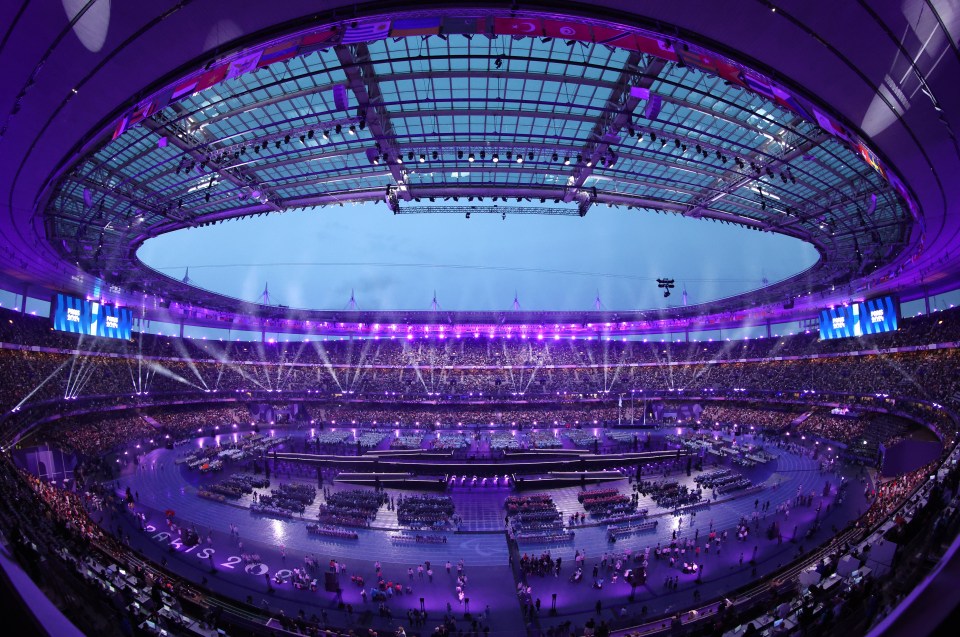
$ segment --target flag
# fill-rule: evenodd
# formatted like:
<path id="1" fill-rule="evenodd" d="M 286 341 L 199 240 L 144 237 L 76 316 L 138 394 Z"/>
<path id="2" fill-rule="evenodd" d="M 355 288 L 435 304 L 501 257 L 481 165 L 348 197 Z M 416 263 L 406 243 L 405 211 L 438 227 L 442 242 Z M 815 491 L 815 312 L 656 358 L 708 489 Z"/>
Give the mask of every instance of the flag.
<path id="1" fill-rule="evenodd" d="M 466 18 L 446 17 L 442 17 L 442 32 L 447 35 L 454 34 L 483 34 L 489 31 L 488 19 L 484 17 L 479 18 L 475 17 Z"/>
<path id="2" fill-rule="evenodd" d="M 847 141 L 850 141 L 850 134 L 837 122 L 827 115 L 823 114 L 818 109 L 813 108 L 813 114 L 818 126 L 826 132 L 834 136 Z"/>
<path id="3" fill-rule="evenodd" d="M 543 34 L 543 27 L 540 19 L 536 18 L 494 18 L 494 34 L 499 35 L 524 36 L 539 36 Z"/>
<path id="4" fill-rule="evenodd" d="M 193 91 L 195 93 L 203 90 L 221 82 L 225 79 L 228 68 L 228 64 L 223 64 L 205 73 L 198 78 L 197 84 Z"/>
<path id="5" fill-rule="evenodd" d="M 676 54 L 678 58 L 686 65 L 716 76 L 739 83 L 739 69 L 728 62 L 718 57 L 711 54 L 683 50 L 682 47 L 677 49 Z"/>
<path id="6" fill-rule="evenodd" d="M 262 52 L 260 59 L 257 64 L 257 68 L 262 68 L 274 63 L 283 61 L 292 58 L 297 55 L 298 49 L 301 39 L 297 37 L 266 48 Z"/>
<path id="7" fill-rule="evenodd" d="M 127 130 L 129 122 L 129 115 L 123 117 L 118 121 L 112 136 L 112 140 L 115 140 Z"/>
<path id="8" fill-rule="evenodd" d="M 423 18 L 415 18 L 395 20 L 392 25 L 389 32 L 391 37 L 406 37 L 422 35 L 436 35 L 440 33 L 441 23 L 441 17 L 427 17 Z"/>
<path id="9" fill-rule="evenodd" d="M 388 36 L 390 29 L 390 21 L 379 21 L 377 22 L 354 22 L 347 24 L 344 28 L 341 44 L 346 44 L 373 41 L 383 39 Z"/>
<path id="10" fill-rule="evenodd" d="M 637 49 L 636 45 L 633 41 L 633 33 L 627 33 L 624 29 L 601 26 L 593 26 L 593 40 L 598 44 L 604 44 L 617 47 L 628 44 L 625 48 Z"/>
<path id="11" fill-rule="evenodd" d="M 742 71 L 740 75 L 741 84 L 750 90 L 773 101 L 775 100 L 775 96 L 768 80 L 764 77 L 755 74 Z"/>
<path id="12" fill-rule="evenodd" d="M 652 56 L 670 61 L 677 61 L 679 53 L 674 51 L 674 47 L 669 42 L 655 38 L 637 34 L 633 34 L 631 38 L 620 38 L 615 45 L 620 47 L 638 51 Z"/>
<path id="13" fill-rule="evenodd" d="M 779 105 L 791 111 L 797 115 L 807 120 L 813 120 L 813 117 L 802 103 L 791 93 L 776 84 L 771 83 L 771 88 L 774 94 L 774 101 Z"/>
<path id="14" fill-rule="evenodd" d="M 191 79 L 184 80 L 174 86 L 173 92 L 171 96 L 172 100 L 178 99 L 186 95 L 192 94 L 198 82 L 198 78 L 193 78 Z"/>
<path id="15" fill-rule="evenodd" d="M 156 104 L 153 100 L 145 100 L 137 105 L 130 115 L 128 117 L 126 128 L 131 128 L 143 120 L 153 115 L 158 110 Z"/>
<path id="16" fill-rule="evenodd" d="M 571 22 L 545 19 L 543 23 L 544 36 L 567 40 L 591 41 L 591 30 L 588 25 Z"/>
<path id="17" fill-rule="evenodd" d="M 225 80 L 233 79 L 247 73 L 255 70 L 262 54 L 262 49 L 235 59 L 229 63 Z"/>
<path id="18" fill-rule="evenodd" d="M 888 181 L 897 193 L 905 200 L 909 202 L 910 198 L 904 184 L 900 181 L 898 177 L 889 171 L 886 175 Z"/>
<path id="19" fill-rule="evenodd" d="M 882 176 L 886 177 L 885 171 L 874 153 L 862 143 L 857 143 L 857 149 L 866 162 L 878 172 Z"/>
<path id="20" fill-rule="evenodd" d="M 328 48 L 332 45 L 337 32 L 336 29 L 328 28 L 324 30 L 311 33 L 302 38 L 299 49 L 299 54 L 303 55 L 318 50 Z"/>

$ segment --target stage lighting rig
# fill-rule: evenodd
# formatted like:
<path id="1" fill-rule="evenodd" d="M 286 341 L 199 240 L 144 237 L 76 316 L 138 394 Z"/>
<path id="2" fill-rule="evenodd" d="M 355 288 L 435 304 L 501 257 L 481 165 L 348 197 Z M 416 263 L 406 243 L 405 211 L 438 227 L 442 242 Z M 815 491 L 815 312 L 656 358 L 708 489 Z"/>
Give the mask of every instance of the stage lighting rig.
<path id="1" fill-rule="evenodd" d="M 658 287 L 659 288 L 664 290 L 663 296 L 666 298 L 670 296 L 671 294 L 670 290 L 675 287 L 675 280 L 663 278 L 657 279 Z"/>

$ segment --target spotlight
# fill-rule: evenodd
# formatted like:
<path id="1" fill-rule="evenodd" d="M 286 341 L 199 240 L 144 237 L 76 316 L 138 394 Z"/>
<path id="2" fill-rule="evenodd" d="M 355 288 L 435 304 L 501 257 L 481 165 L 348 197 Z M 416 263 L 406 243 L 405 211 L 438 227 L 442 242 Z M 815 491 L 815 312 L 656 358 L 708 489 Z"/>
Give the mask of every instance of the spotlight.
<path id="1" fill-rule="evenodd" d="M 528 160 L 533 161 L 534 159 L 534 154 L 531 150 L 531 152 L 528 152 Z"/>
<path id="2" fill-rule="evenodd" d="M 518 164 L 522 164 L 524 160 L 522 156 L 523 155 L 518 154 L 516 161 Z"/>
<path id="3" fill-rule="evenodd" d="M 565 157 L 563 162 L 565 166 L 566 166 L 570 165 L 570 161 L 569 157 Z"/>
<path id="4" fill-rule="evenodd" d="M 512 159 L 512 151 L 507 151 L 506 156 L 507 161 L 511 161 Z"/>
<path id="5" fill-rule="evenodd" d="M 484 160 L 486 155 L 485 152 L 486 151 L 481 151 L 480 154 L 480 159 L 483 160 Z"/>
<path id="6" fill-rule="evenodd" d="M 494 153 L 492 156 L 492 162 L 494 163 L 498 163 L 499 161 L 499 157 L 497 153 Z"/>
<path id="7" fill-rule="evenodd" d="M 650 133 L 650 138 L 651 142 L 656 142 L 657 138 L 655 131 Z"/>
<path id="8" fill-rule="evenodd" d="M 342 134 L 342 126 L 339 124 L 338 123 L 335 127 L 335 132 L 338 134 Z"/>
<path id="9" fill-rule="evenodd" d="M 420 154 L 419 158 L 419 162 L 423 164 L 426 160 L 426 158 L 424 154 Z"/>
<path id="10" fill-rule="evenodd" d="M 365 119 L 361 119 L 359 123 L 359 126 L 360 130 L 364 130 L 366 126 L 366 124 Z"/>
<path id="11" fill-rule="evenodd" d="M 291 139 L 289 134 L 287 135 L 285 135 L 284 140 L 283 140 L 285 144 L 289 144 Z"/>
<path id="12" fill-rule="evenodd" d="M 325 140 L 329 140 L 330 139 L 329 132 L 326 130 L 325 129 L 322 133 L 322 135 Z"/>
<path id="13" fill-rule="evenodd" d="M 438 151 L 433 151 L 432 154 L 432 158 L 433 160 L 437 160 L 438 158 Z"/>
<path id="14" fill-rule="evenodd" d="M 458 159 L 463 159 L 463 155 L 464 155 L 462 150 L 459 150 L 457 154 Z"/>
<path id="15" fill-rule="evenodd" d="M 552 161 L 558 161 L 558 155 L 555 151 L 552 155 Z"/>
<path id="16" fill-rule="evenodd" d="M 350 126 L 348 131 L 350 135 L 356 135 L 356 129 L 355 125 L 350 125 Z"/>
<path id="17" fill-rule="evenodd" d="M 411 151 L 409 152 L 408 153 L 408 160 L 413 161 L 414 157 L 414 153 Z"/>
<path id="18" fill-rule="evenodd" d="M 470 153 L 468 157 L 468 161 L 472 163 L 475 161 L 475 157 L 474 153 Z"/>
<path id="19" fill-rule="evenodd" d="M 307 136 L 309 139 L 313 139 L 314 137 L 314 132 L 312 129 L 308 131 Z"/>

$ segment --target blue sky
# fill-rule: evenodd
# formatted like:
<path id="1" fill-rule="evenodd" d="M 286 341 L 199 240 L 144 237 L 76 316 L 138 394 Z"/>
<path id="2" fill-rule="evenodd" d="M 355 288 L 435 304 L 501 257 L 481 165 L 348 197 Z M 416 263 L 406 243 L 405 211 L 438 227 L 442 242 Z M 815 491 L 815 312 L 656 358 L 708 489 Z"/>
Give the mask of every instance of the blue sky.
<path id="1" fill-rule="evenodd" d="M 503 221 L 499 214 L 473 214 L 469 220 L 458 214 L 392 215 L 381 202 L 270 215 L 170 233 L 148 241 L 138 252 L 144 263 L 180 279 L 189 265 L 191 281 L 202 287 L 246 300 L 256 300 L 268 281 L 272 302 L 295 307 L 342 310 L 346 306 L 353 288 L 360 309 L 429 309 L 434 291 L 443 310 L 510 310 L 516 292 L 522 309 L 592 310 L 598 293 L 606 310 L 657 308 L 681 303 L 680 291 L 685 284 L 691 305 L 759 287 L 764 276 L 772 283 L 812 265 L 818 257 L 813 247 L 792 238 L 671 215 L 593 207 L 585 218 L 573 216 L 510 215 Z M 654 281 L 661 276 L 677 280 L 675 295 L 665 300 Z"/>

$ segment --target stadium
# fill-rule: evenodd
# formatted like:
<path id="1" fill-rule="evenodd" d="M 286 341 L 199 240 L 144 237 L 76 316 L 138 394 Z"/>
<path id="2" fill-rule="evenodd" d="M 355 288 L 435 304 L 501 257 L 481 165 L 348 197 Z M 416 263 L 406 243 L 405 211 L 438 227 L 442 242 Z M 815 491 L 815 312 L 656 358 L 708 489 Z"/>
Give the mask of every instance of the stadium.
<path id="1" fill-rule="evenodd" d="M 948 1 L 769 2 L 403 3 L 64 0 L 45 4 L 21 1 L 0 6 L 0 226 L 0 580 L 11 626 L 28 635 L 602 636 L 693 635 L 935 635 L 956 619 L 960 405 L 960 146 L 952 127 L 960 118 L 960 8 Z"/>

